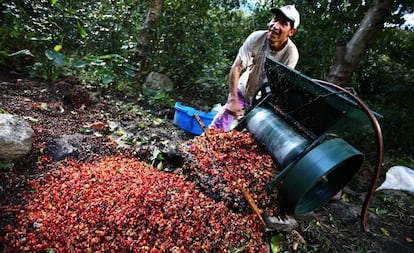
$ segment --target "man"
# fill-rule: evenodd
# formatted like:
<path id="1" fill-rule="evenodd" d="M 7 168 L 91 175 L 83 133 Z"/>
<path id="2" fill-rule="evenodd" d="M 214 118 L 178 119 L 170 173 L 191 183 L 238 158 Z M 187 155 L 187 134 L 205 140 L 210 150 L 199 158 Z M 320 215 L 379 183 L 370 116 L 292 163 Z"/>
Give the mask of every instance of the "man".
<path id="1" fill-rule="evenodd" d="M 292 68 L 296 66 L 299 56 L 298 50 L 295 45 L 290 39 L 295 33 L 300 22 L 300 16 L 294 5 L 288 5 L 280 8 L 272 8 L 271 11 L 274 15 L 268 26 L 268 30 L 254 31 L 246 40 L 239 50 L 239 52 L 231 68 L 229 76 L 229 94 L 227 102 L 220 112 L 218 112 L 210 126 L 212 128 L 220 129 L 227 131 L 231 129 L 231 125 L 234 119 L 238 120 L 244 117 L 244 109 L 250 106 L 250 102 L 254 93 L 261 84 L 265 83 L 267 79 L 264 67 L 264 62 L 267 56 Z M 243 69 L 247 70 L 240 76 Z"/>

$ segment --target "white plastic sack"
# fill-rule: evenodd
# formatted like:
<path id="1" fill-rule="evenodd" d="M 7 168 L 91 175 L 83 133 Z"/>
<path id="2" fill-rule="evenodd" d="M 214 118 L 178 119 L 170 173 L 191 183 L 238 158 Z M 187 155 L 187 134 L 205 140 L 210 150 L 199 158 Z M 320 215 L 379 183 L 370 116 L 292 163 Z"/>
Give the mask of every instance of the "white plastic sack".
<path id="1" fill-rule="evenodd" d="M 392 190 L 396 190 L 407 191 L 411 193 L 414 193 L 414 170 L 404 166 L 394 166 L 389 169 L 386 174 L 386 178 L 382 185 L 376 189 L 377 191 L 382 190 L 390 189 Z"/>

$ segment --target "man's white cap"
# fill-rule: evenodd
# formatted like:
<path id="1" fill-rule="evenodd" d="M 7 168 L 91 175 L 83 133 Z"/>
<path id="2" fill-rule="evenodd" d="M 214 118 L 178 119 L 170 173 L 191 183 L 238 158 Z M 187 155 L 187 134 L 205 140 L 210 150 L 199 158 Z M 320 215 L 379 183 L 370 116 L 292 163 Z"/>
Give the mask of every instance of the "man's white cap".
<path id="1" fill-rule="evenodd" d="M 295 30 L 299 25 L 300 23 L 300 17 L 299 13 L 295 7 L 294 5 L 287 5 L 280 8 L 275 7 L 271 8 L 270 12 L 276 15 L 280 15 L 281 14 L 293 22 Z"/>

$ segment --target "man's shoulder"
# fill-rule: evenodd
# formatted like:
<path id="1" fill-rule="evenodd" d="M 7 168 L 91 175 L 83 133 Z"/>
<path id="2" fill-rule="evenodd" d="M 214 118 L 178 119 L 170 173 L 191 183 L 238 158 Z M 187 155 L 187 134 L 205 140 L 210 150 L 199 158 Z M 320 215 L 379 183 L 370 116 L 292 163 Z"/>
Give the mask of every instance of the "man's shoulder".
<path id="1" fill-rule="evenodd" d="M 288 51 L 293 51 L 298 52 L 297 46 L 295 45 L 293 41 L 289 38 L 288 40 L 287 47 L 288 47 Z"/>
<path id="2" fill-rule="evenodd" d="M 253 50 L 257 49 L 257 50 L 262 47 L 265 40 L 267 36 L 267 31 L 265 30 L 261 30 L 259 31 L 255 31 L 250 34 L 246 40 L 244 45 L 251 50 Z"/>
<path id="3" fill-rule="evenodd" d="M 269 32 L 266 30 L 260 30 L 252 32 L 249 36 L 249 38 L 257 40 L 258 39 L 265 37 L 265 35 Z"/>

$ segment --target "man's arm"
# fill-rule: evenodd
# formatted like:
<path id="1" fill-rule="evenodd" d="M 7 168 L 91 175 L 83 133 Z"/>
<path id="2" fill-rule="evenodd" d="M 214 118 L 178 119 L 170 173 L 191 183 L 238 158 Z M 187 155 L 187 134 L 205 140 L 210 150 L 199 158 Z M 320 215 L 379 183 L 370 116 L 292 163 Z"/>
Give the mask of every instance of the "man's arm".
<path id="1" fill-rule="evenodd" d="M 238 95 L 238 88 L 240 75 L 243 68 L 242 63 L 240 56 L 237 56 L 232 66 L 230 71 L 229 90 L 229 102 L 226 108 L 229 112 L 230 112 L 238 119 L 242 118 L 243 117 L 243 113 L 239 104 Z"/>

